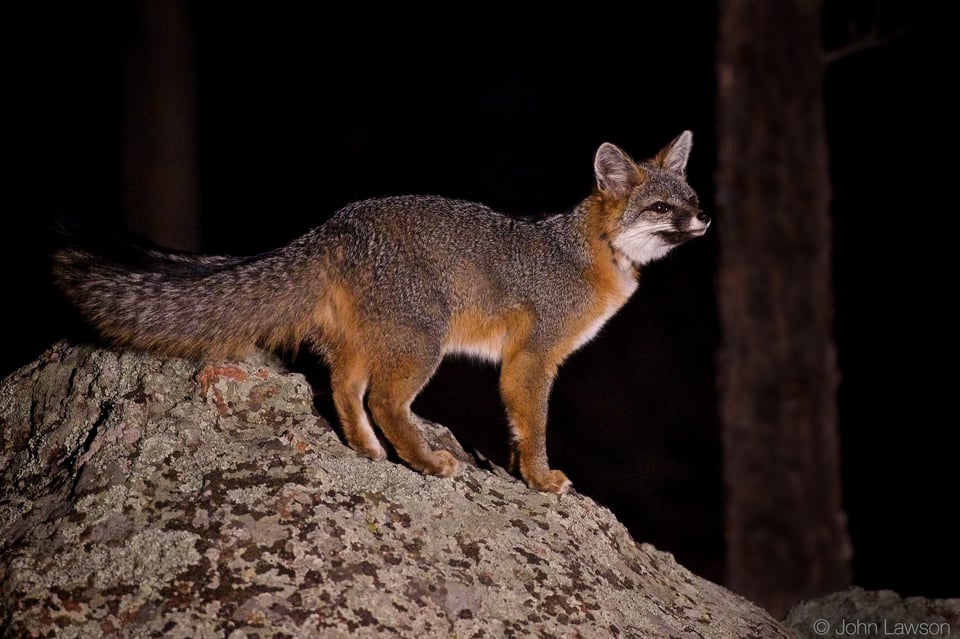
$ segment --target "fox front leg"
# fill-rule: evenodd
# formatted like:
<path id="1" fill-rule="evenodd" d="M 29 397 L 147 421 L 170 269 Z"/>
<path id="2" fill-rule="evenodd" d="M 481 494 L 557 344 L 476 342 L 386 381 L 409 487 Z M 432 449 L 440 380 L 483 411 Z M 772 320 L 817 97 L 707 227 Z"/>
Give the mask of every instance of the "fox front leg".
<path id="1" fill-rule="evenodd" d="M 507 412 L 512 432 L 515 460 L 523 478 L 530 487 L 540 491 L 561 494 L 569 490 L 571 483 L 563 472 L 549 468 L 546 446 L 547 407 L 549 395 L 556 369 L 536 355 L 528 352 L 520 352 L 503 360 L 500 378 L 500 390 Z"/>

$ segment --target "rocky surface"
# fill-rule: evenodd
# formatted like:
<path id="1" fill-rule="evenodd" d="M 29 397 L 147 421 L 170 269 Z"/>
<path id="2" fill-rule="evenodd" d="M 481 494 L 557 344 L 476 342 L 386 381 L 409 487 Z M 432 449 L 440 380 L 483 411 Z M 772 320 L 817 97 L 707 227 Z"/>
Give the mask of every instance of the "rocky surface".
<path id="1" fill-rule="evenodd" d="M 788 613 L 784 623 L 793 628 L 803 637 L 811 639 L 822 637 L 843 637 L 847 639 L 863 639 L 881 637 L 947 637 L 960 635 L 960 599 L 928 599 L 917 597 L 903 598 L 891 591 L 868 591 L 857 586 L 843 591 L 799 604 Z"/>
<path id="2" fill-rule="evenodd" d="M 531 491 L 517 480 L 465 463 L 455 479 L 428 478 L 393 462 L 373 462 L 349 450 L 313 409 L 311 388 L 303 377 L 263 362 L 202 364 L 60 343 L 0 384 L 0 635 L 14 637 L 471 637 L 567 637 L 720 638 L 797 636 L 747 601 L 686 571 L 668 554 L 635 542 L 610 512 L 582 495 L 553 496 Z M 469 459 L 445 429 L 437 428 L 433 436 L 465 461 Z"/>

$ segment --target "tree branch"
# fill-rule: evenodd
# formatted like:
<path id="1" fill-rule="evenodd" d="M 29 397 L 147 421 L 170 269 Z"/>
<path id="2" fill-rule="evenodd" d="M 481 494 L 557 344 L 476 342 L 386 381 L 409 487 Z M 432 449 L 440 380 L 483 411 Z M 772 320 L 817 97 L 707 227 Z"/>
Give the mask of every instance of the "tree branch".
<path id="1" fill-rule="evenodd" d="M 864 51 L 885 46 L 901 38 L 910 31 L 910 25 L 905 25 L 896 31 L 888 35 L 881 37 L 876 26 L 872 27 L 869 32 L 862 37 L 855 40 L 841 47 L 825 52 L 824 57 L 825 67 L 841 59 L 858 54 Z"/>

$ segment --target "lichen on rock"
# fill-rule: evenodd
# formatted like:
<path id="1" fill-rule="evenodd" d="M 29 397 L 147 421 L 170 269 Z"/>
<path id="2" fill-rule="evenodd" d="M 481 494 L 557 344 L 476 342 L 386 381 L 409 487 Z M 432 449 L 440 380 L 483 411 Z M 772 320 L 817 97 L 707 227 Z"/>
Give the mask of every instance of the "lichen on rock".
<path id="1" fill-rule="evenodd" d="M 812 639 L 827 636 L 842 636 L 848 639 L 869 639 L 873 637 L 948 637 L 954 634 L 960 626 L 960 599 L 930 599 L 919 597 L 902 597 L 890 590 L 871 591 L 860 587 L 851 587 L 845 590 L 797 604 L 787 614 L 784 624 L 796 630 L 801 637 Z"/>
<path id="2" fill-rule="evenodd" d="M 796 637 L 756 606 L 680 567 L 670 555 L 634 541 L 609 511 L 582 495 L 546 495 L 529 490 L 522 482 L 466 463 L 452 480 L 423 476 L 398 463 L 372 461 L 348 449 L 314 409 L 311 388 L 303 377 L 262 361 L 207 364 L 60 343 L 0 384 L 0 629 L 5 636 L 98 637 L 102 636 L 473 637 Z M 439 430 L 432 435 L 455 449 L 455 439 Z"/>

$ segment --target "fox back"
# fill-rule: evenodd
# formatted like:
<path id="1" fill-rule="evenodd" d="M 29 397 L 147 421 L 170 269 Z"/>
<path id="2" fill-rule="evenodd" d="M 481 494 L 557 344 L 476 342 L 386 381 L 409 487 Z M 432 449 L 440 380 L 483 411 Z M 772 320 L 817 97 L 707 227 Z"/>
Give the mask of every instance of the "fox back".
<path id="1" fill-rule="evenodd" d="M 705 232 L 709 223 L 684 175 L 693 137 L 686 131 L 649 160 L 637 163 L 612 143 L 600 146 L 594 160 L 596 185 L 592 193 L 569 213 L 528 221 L 502 215 L 476 203 L 431 196 L 388 197 L 349 204 L 327 222 L 286 246 L 257 257 L 195 256 L 154 251 L 127 252 L 126 257 L 106 257 L 75 246 L 62 249 L 54 255 L 54 273 L 61 288 L 91 325 L 111 343 L 172 355 L 194 357 L 241 357 L 255 347 L 296 348 L 305 343 L 330 366 L 333 397 L 345 438 L 353 448 L 377 460 L 387 454 L 373 427 L 374 423 L 400 458 L 420 472 L 450 477 L 459 465 L 447 451 L 431 449 L 420 433 L 421 420 L 409 407 L 446 354 L 465 354 L 501 363 L 500 388 L 511 426 L 514 464 L 530 487 L 559 494 L 571 485 L 563 473 L 549 468 L 546 452 L 547 399 L 559 365 L 574 351 L 590 340 L 636 289 L 641 268 L 678 245 Z"/>

